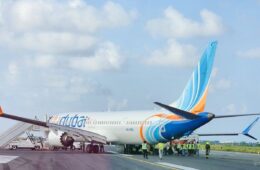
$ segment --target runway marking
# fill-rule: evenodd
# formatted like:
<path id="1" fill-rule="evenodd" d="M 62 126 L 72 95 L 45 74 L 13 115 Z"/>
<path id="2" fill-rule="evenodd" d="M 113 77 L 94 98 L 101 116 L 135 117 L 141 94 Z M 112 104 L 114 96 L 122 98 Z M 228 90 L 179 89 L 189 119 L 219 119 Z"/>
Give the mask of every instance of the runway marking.
<path id="1" fill-rule="evenodd" d="M 144 163 L 148 164 L 153 165 L 167 169 L 176 170 L 180 170 L 175 168 L 176 167 L 171 167 L 166 165 L 160 164 L 155 163 L 143 160 L 134 158 L 130 156 L 131 157 L 128 156 L 116 155 L 114 156 L 122 157 L 133 160 Z"/>
<path id="2" fill-rule="evenodd" d="M 164 165 L 175 168 L 183 170 L 199 170 L 194 168 L 178 165 L 166 162 L 155 162 L 158 164 Z"/>
<path id="3" fill-rule="evenodd" d="M 119 155 L 130 157 L 134 156 L 133 155 L 125 154 L 121 154 Z"/>
<path id="4" fill-rule="evenodd" d="M 107 153 L 118 154 L 118 152 L 112 151 L 106 151 Z"/>
<path id="5" fill-rule="evenodd" d="M 17 156 L 12 156 L 0 155 L 0 164 L 7 163 L 19 157 Z"/>

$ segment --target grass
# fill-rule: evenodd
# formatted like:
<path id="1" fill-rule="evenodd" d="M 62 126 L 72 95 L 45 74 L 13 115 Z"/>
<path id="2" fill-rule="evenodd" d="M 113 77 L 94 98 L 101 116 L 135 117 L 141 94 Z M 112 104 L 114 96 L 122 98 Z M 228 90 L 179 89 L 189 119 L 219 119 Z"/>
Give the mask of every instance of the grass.
<path id="1" fill-rule="evenodd" d="M 213 144 L 215 145 L 211 145 L 211 150 L 222 151 L 240 152 L 247 153 L 253 153 L 260 154 L 260 146 L 248 146 L 240 145 L 224 144 Z M 201 148 L 204 149 L 205 147 L 205 145 L 201 145 Z"/>

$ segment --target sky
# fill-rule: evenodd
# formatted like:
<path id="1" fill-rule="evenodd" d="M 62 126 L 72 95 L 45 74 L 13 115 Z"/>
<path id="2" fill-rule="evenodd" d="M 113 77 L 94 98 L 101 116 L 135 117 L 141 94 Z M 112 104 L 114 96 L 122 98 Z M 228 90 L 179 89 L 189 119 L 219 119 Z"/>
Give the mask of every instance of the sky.
<path id="1" fill-rule="evenodd" d="M 259 74 L 260 58 L 260 11 L 260 0 L 238 1 L 234 0 L 224 1 L 204 0 L 190 1 L 164 0 L 160 1 L 136 0 L 109 1 L 61 0 L 0 0 L 0 104 L 6 113 L 32 118 L 37 116 L 42 119 L 47 115 L 63 112 L 79 112 L 134 110 L 140 110 L 159 109 L 152 102 L 172 103 L 179 97 L 193 70 L 200 56 L 210 41 L 217 40 L 218 44 L 214 66 L 205 110 L 217 114 L 239 114 L 260 112 L 260 78 Z M 240 132 L 256 117 L 242 117 L 214 120 L 197 131 L 201 133 Z M 253 141 L 243 136 L 227 137 L 202 138 L 206 139 L 228 141 Z M 13 126 L 16 122 L 2 118 L 0 122 L 0 133 Z M 260 122 L 252 129 L 252 134 L 260 139 Z"/>

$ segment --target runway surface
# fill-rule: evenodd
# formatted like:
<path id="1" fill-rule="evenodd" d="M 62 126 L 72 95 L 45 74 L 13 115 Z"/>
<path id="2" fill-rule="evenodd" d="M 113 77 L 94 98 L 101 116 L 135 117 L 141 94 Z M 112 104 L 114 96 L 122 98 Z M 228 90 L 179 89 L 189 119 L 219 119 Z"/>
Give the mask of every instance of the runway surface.
<path id="1" fill-rule="evenodd" d="M 173 156 L 172 155 L 164 156 L 163 160 L 159 160 L 157 156 L 151 156 L 147 159 L 143 159 L 142 155 L 135 155 L 113 154 L 108 153 L 102 154 L 88 154 L 77 151 L 42 151 L 20 150 L 13 151 L 7 150 L 0 150 L 0 170 L 13 170 L 17 169 L 22 170 L 32 170 L 45 169 L 49 170 L 53 169 L 58 170 L 82 170 L 90 169 L 97 170 L 127 169 L 131 170 L 135 169 L 137 170 L 142 169 L 146 170 L 174 169 L 194 170 L 198 169 L 205 170 L 219 170 L 219 169 L 223 170 L 227 169 L 230 170 L 234 169 L 238 170 L 241 169 L 260 170 L 260 155 L 226 152 L 212 152 L 209 159 L 205 159 L 204 155 L 191 157 Z"/>

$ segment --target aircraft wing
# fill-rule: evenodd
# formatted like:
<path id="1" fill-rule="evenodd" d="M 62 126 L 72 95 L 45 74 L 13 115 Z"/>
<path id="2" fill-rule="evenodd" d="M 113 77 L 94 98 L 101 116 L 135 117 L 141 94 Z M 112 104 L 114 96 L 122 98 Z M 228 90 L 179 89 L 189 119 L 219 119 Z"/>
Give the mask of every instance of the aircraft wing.
<path id="1" fill-rule="evenodd" d="M 0 117 L 2 117 L 6 118 L 23 122 L 31 124 L 49 128 L 64 131 L 62 132 L 67 132 L 70 134 L 78 136 L 82 136 L 85 140 L 90 142 L 92 141 L 98 143 L 105 144 L 106 142 L 106 137 L 96 133 L 75 128 L 66 126 L 63 126 L 51 123 L 41 121 L 32 119 L 30 119 L 14 115 L 8 114 L 3 112 L 1 108 L 0 109 Z"/>
<path id="2" fill-rule="evenodd" d="M 50 123 L 46 123 L 49 128 L 53 129 L 58 130 L 69 133 L 70 134 L 78 136 L 82 136 L 86 141 L 98 143 L 102 144 L 106 144 L 107 140 L 107 138 L 105 136 L 92 132 L 84 130 L 71 127 L 58 125 L 56 124 Z"/>
<path id="3" fill-rule="evenodd" d="M 236 136 L 242 134 L 251 138 L 255 140 L 257 140 L 256 138 L 249 134 L 249 132 L 255 124 L 259 119 L 259 117 L 257 117 L 252 123 L 241 132 L 239 133 L 211 133 L 199 134 L 196 135 L 200 136 Z"/>

